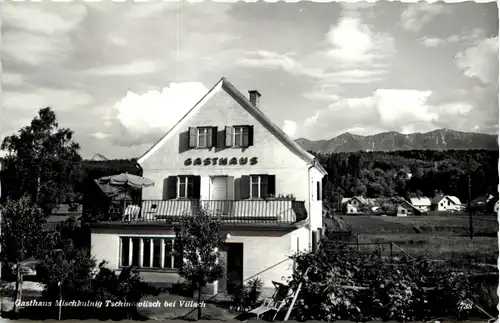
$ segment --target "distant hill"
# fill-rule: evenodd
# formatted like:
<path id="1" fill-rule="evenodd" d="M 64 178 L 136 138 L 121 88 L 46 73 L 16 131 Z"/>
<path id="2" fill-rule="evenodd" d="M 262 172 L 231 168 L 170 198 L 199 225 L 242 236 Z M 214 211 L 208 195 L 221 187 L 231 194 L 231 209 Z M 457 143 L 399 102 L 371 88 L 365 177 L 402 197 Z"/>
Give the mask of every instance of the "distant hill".
<path id="1" fill-rule="evenodd" d="M 420 133 L 402 134 L 398 132 L 386 132 L 368 136 L 355 135 L 350 133 L 345 133 L 333 138 L 329 140 L 321 140 L 313 141 L 303 138 L 296 139 L 296 142 L 306 150 L 322 153 L 347 152 L 364 151 L 387 151 L 410 150 L 452 150 L 475 149 L 498 149 L 498 136 L 479 133 L 463 132 L 446 129 L 439 129 L 425 133 Z"/>
<path id="2" fill-rule="evenodd" d="M 96 154 L 89 160 L 94 161 L 105 161 L 110 160 L 101 154 L 99 153 Z"/>

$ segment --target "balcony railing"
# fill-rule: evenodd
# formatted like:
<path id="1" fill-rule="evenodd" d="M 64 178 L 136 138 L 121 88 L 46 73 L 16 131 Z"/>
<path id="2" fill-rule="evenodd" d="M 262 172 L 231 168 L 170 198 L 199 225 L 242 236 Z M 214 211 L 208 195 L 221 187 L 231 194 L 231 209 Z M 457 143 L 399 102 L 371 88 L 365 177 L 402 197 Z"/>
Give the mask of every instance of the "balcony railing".
<path id="1" fill-rule="evenodd" d="M 307 213 L 304 201 L 284 200 L 241 200 L 237 201 L 227 200 L 177 200 L 151 200 L 133 201 L 127 200 L 113 201 L 107 213 L 99 216 L 99 220 L 104 221 L 137 222 L 172 223 L 184 216 L 195 216 L 204 212 L 212 216 L 216 217 L 221 221 L 225 223 L 246 224 L 259 223 L 272 224 L 291 224 L 307 219 Z"/>

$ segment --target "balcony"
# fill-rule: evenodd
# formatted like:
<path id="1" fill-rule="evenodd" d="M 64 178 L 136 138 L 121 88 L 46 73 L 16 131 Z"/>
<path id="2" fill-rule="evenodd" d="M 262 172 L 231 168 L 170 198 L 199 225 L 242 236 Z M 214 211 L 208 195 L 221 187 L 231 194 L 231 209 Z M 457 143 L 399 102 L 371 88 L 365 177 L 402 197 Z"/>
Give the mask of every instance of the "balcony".
<path id="1" fill-rule="evenodd" d="M 307 219 L 307 213 L 304 201 L 298 201 L 282 199 L 258 200 L 241 200 L 237 201 L 225 200 L 177 200 L 144 200 L 135 202 L 128 200 L 113 201 L 105 214 L 100 214 L 96 220 L 99 222 L 115 222 L 135 224 L 172 224 L 178 221 L 180 217 L 189 216 L 195 216 L 204 211 L 208 214 L 217 218 L 224 224 L 235 224 L 292 225 Z"/>

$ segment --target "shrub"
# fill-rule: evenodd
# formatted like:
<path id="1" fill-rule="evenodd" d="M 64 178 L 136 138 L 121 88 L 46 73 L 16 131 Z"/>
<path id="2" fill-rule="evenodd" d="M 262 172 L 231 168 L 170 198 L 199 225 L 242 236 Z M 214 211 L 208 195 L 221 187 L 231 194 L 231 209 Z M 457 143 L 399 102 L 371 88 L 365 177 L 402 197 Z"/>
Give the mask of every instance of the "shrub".
<path id="1" fill-rule="evenodd" d="M 255 306 L 259 300 L 263 283 L 259 276 L 246 282 L 245 284 L 241 283 L 233 285 L 231 289 L 233 290 L 232 299 L 233 303 L 236 308 L 244 309 L 248 309 Z"/>
<path id="2" fill-rule="evenodd" d="M 93 286 L 93 296 L 94 300 L 105 302 L 106 300 L 127 302 L 132 305 L 125 307 L 104 307 L 100 308 L 100 317 L 104 317 L 116 319 L 133 319 L 138 317 L 136 305 L 140 300 L 149 295 L 158 295 L 159 291 L 152 285 L 143 281 L 139 274 L 133 270 L 133 267 L 124 268 L 119 274 L 105 267 L 106 263 L 102 262 L 99 266 L 99 271 L 96 276 Z"/>
<path id="3" fill-rule="evenodd" d="M 438 316 L 459 317 L 467 316 L 470 307 L 462 306 L 467 300 L 474 296 L 468 278 L 462 274 L 452 273 L 447 265 L 443 263 L 429 262 L 423 259 L 402 258 L 388 262 L 378 250 L 370 254 L 359 253 L 344 243 L 338 242 L 324 246 L 318 255 L 306 253 L 295 255 L 298 269 L 291 278 L 290 285 L 293 289 L 303 280 L 302 290 L 297 303 L 297 320 L 351 320 L 355 321 L 376 320 L 416 321 Z M 311 266 L 307 275 L 302 277 L 309 266 Z"/>

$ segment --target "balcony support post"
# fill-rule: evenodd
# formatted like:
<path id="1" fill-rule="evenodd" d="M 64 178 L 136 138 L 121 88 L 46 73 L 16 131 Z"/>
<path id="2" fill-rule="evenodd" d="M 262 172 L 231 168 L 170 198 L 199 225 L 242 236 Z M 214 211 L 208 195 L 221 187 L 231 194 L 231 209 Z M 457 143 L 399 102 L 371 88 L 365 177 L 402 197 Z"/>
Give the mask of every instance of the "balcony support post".
<path id="1" fill-rule="evenodd" d="M 141 268 L 143 267 L 143 263 L 144 247 L 144 242 L 143 238 L 139 238 L 139 259 L 138 264 L 139 262 L 139 267 Z"/>
<path id="2" fill-rule="evenodd" d="M 133 245 L 132 238 L 127 239 L 129 240 L 129 246 L 128 265 L 130 266 L 132 265 L 133 253 Z"/>
<path id="3" fill-rule="evenodd" d="M 160 267 L 163 268 L 164 268 L 165 262 L 165 240 L 163 239 L 159 240 L 161 241 L 160 250 L 161 254 L 160 259 Z"/>

